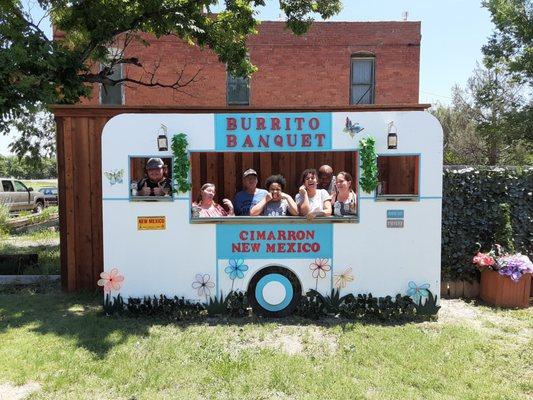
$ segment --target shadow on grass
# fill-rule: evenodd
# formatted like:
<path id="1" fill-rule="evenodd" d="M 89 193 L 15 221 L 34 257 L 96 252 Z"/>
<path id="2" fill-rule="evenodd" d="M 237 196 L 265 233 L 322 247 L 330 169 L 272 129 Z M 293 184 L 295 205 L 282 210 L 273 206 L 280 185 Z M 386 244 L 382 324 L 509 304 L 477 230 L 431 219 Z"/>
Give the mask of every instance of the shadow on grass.
<path id="1" fill-rule="evenodd" d="M 171 325 L 183 330 L 193 326 L 223 326 L 239 328 L 248 325 L 277 324 L 287 326 L 314 326 L 325 327 L 340 326 L 343 331 L 348 331 L 360 324 L 387 326 L 391 327 L 416 322 L 412 321 L 404 321 L 388 322 L 368 320 L 350 320 L 332 317 L 313 320 L 295 316 L 276 319 L 259 317 L 254 315 L 241 318 L 217 317 L 206 317 L 185 321 L 175 321 L 154 317 L 105 316 L 102 307 L 103 298 L 101 292 L 73 294 L 63 293 L 57 284 L 44 284 L 20 287 L 5 287 L 0 290 L 0 333 L 17 328 L 26 328 L 38 334 L 52 334 L 68 338 L 76 342 L 76 346 L 84 348 L 99 357 L 104 357 L 114 346 L 127 342 L 131 337 L 148 336 L 152 326 Z"/>
<path id="2" fill-rule="evenodd" d="M 105 317 L 102 311 L 101 303 L 102 299 L 101 293 L 91 293 L 69 294 L 64 293 L 56 286 L 48 286 L 44 288 L 38 285 L 22 287 L 8 287 L 0 290 L 0 334 L 10 329 L 25 328 L 32 332 L 44 335 L 51 334 L 68 338 L 75 341 L 76 345 L 89 351 L 99 357 L 103 357 L 115 346 L 125 342 L 132 336 L 146 336 L 153 321 L 144 321 L 127 318 L 118 319 Z"/>
<path id="3" fill-rule="evenodd" d="M 10 254 L 14 255 L 23 254 L 38 254 L 38 265 L 22 265 L 20 274 L 28 275 L 29 274 L 60 274 L 60 254 L 59 245 L 55 244 L 41 244 L 21 247 L 6 243 L 0 243 L 0 251 L 4 254 Z M 0 275 L 1 273 L 1 267 L 0 269 Z"/>

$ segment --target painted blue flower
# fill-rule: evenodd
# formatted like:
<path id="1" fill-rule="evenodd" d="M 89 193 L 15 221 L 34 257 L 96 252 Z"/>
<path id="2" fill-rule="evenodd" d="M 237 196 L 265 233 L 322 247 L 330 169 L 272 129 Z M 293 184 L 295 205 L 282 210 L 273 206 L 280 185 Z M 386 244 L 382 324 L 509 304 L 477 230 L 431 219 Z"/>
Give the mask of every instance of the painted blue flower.
<path id="1" fill-rule="evenodd" d="M 249 268 L 245 263 L 244 265 L 244 260 L 240 259 L 236 260 L 235 259 L 231 259 L 230 261 L 229 259 L 229 264 L 224 270 L 231 280 L 240 279 L 244 278 L 244 274 L 248 269 Z"/>
<path id="2" fill-rule="evenodd" d="M 419 285 L 412 281 L 411 280 L 408 284 L 409 289 L 407 291 L 407 295 L 411 297 L 416 304 L 420 304 L 422 298 L 427 298 L 429 294 L 428 290 L 430 286 L 430 284 L 426 283 Z"/>

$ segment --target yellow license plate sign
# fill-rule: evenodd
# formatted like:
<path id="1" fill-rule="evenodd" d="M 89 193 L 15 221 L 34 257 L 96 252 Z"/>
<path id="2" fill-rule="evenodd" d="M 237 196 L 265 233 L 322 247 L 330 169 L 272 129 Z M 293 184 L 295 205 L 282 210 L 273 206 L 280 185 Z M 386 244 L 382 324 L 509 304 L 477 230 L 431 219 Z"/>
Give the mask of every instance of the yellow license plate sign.
<path id="1" fill-rule="evenodd" d="M 137 219 L 137 226 L 138 230 L 166 230 L 166 216 L 138 216 Z"/>

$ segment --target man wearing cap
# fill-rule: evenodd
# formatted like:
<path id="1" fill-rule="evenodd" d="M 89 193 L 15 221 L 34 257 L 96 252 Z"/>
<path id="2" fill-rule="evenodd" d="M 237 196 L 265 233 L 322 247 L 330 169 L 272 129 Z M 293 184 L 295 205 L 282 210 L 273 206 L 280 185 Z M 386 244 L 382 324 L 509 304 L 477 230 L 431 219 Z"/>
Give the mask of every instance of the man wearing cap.
<path id="1" fill-rule="evenodd" d="M 170 179 L 165 176 L 166 167 L 161 158 L 150 158 L 147 162 L 145 167 L 146 171 L 146 176 L 140 180 L 137 186 L 137 193 L 141 196 L 166 196 L 172 194 L 172 183 Z"/>
<path id="2" fill-rule="evenodd" d="M 235 195 L 234 206 L 235 215 L 242 216 L 250 216 L 250 209 L 264 198 L 268 192 L 266 190 L 257 188 L 258 178 L 257 172 L 252 169 L 247 169 L 243 174 L 243 190 L 239 192 Z"/>

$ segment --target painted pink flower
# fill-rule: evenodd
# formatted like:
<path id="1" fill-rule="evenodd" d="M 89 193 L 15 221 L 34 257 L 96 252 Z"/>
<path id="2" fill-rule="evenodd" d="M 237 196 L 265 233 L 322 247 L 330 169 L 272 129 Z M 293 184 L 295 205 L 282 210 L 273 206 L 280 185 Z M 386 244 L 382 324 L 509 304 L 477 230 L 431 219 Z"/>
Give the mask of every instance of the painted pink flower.
<path id="1" fill-rule="evenodd" d="M 316 259 L 315 262 L 311 263 L 309 267 L 312 272 L 312 276 L 316 279 L 321 278 L 325 278 L 327 272 L 330 271 L 331 267 L 328 263 L 328 259 Z"/>
<path id="2" fill-rule="evenodd" d="M 484 253 L 478 252 L 476 256 L 475 255 L 472 262 L 476 264 L 480 267 L 486 267 L 494 265 L 495 261 L 490 255 Z"/>
<path id="3" fill-rule="evenodd" d="M 102 278 L 97 281 L 98 286 L 103 286 L 105 294 L 114 290 L 118 290 L 121 288 L 121 284 L 124 280 L 124 276 L 120 275 L 117 268 L 113 268 L 110 272 L 103 272 L 99 275 Z"/>

